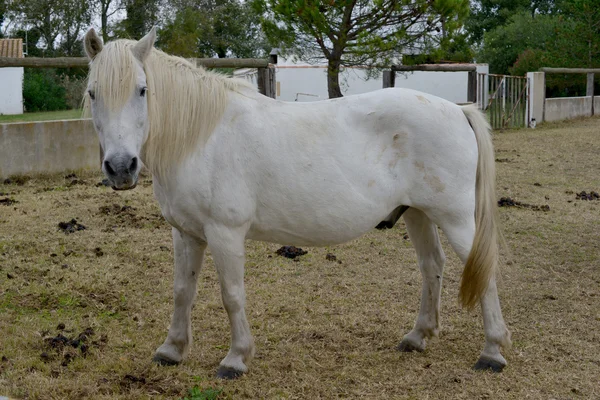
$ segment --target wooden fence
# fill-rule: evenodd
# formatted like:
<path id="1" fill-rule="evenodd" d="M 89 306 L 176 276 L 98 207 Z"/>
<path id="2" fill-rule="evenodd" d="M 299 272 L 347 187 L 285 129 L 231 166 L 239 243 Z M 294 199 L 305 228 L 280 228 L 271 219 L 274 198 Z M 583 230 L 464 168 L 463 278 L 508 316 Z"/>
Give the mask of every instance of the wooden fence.
<path id="1" fill-rule="evenodd" d="M 477 68 L 475 65 L 465 64 L 423 64 L 419 65 L 413 65 L 409 66 L 405 65 L 394 65 L 388 70 L 383 72 L 383 88 L 394 87 L 395 83 L 396 72 L 423 71 L 452 72 L 468 72 L 467 101 L 473 103 L 477 102 Z"/>
<path id="2" fill-rule="evenodd" d="M 274 65 L 277 61 L 276 56 L 272 56 L 268 59 L 250 59 L 226 58 L 222 59 L 204 58 L 193 58 L 188 60 L 196 65 L 208 68 L 258 68 L 258 86 L 259 92 L 271 98 L 275 98 L 275 70 Z M 0 57 L 0 68 L 5 67 L 47 68 L 88 68 L 89 60 L 85 57 L 38 58 L 33 57 L 21 58 L 16 58 Z"/>
<path id="3" fill-rule="evenodd" d="M 540 69 L 541 72 L 548 73 L 575 74 L 587 74 L 586 91 L 586 97 L 591 97 L 590 106 L 590 115 L 592 116 L 596 114 L 594 107 L 594 79 L 596 73 L 600 74 L 600 68 L 555 68 L 545 67 Z M 546 104 L 544 104 L 544 115 L 545 113 Z M 546 102 L 546 99 L 544 99 L 544 103 Z"/>

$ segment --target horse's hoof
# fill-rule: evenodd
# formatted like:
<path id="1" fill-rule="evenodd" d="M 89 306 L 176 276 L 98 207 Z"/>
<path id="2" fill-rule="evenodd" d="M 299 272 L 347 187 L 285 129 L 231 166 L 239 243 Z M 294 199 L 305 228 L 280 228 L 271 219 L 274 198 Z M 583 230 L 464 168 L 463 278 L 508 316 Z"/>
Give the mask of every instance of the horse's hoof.
<path id="1" fill-rule="evenodd" d="M 217 371 L 217 378 L 223 379 L 230 380 L 236 379 L 242 376 L 245 373 L 242 371 L 240 371 L 230 367 L 220 366 Z"/>
<path id="2" fill-rule="evenodd" d="M 479 371 L 490 371 L 498 373 L 502 372 L 502 371 L 505 366 L 503 363 L 487 358 L 480 357 L 476 364 L 474 365 L 473 369 Z"/>
<path id="3" fill-rule="evenodd" d="M 418 346 L 413 343 L 409 340 L 403 339 L 397 347 L 397 350 L 403 352 L 415 352 L 413 351 L 419 352 L 423 352 L 424 350 L 424 346 Z"/>
<path id="4" fill-rule="evenodd" d="M 152 359 L 152 361 L 162 366 L 173 366 L 177 365 L 181 363 L 180 361 L 175 361 L 166 357 L 166 356 L 159 354 L 155 354 Z"/>

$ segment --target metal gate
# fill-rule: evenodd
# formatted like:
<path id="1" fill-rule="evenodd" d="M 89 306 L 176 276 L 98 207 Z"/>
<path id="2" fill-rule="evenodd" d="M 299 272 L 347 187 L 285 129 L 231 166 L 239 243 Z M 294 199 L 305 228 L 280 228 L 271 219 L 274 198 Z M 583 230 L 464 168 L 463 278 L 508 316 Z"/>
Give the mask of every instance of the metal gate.
<path id="1" fill-rule="evenodd" d="M 491 125 L 493 129 L 515 128 L 527 127 L 528 115 L 529 79 L 524 77 L 480 73 L 478 76 L 478 93 L 477 97 L 479 108 L 485 111 L 488 116 Z"/>

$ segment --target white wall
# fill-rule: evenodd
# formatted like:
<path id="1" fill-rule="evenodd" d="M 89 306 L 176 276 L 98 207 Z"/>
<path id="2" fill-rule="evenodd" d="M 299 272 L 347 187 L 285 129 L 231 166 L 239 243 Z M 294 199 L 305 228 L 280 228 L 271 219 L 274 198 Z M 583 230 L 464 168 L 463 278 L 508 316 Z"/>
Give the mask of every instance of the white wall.
<path id="1" fill-rule="evenodd" d="M 23 98 L 22 93 L 24 70 L 21 66 L 16 68 L 0 68 L 0 114 L 8 115 L 11 114 L 23 114 Z"/>
<path id="2" fill-rule="evenodd" d="M 295 63 L 280 57 L 276 69 L 276 92 L 278 100 L 304 102 L 328 99 L 327 80 L 327 70 L 325 65 L 311 65 L 299 62 Z M 468 72 L 427 72 L 417 71 L 405 73 L 396 73 L 395 86 L 414 89 L 438 96 L 457 103 L 467 103 Z M 367 70 L 363 68 L 345 68 L 340 74 L 340 86 L 344 95 L 350 95 L 363 93 L 381 89 L 383 85 L 381 73 L 377 78 L 367 79 Z M 240 70 L 235 73 L 239 76 L 244 76 L 256 85 L 255 74 L 250 70 Z M 489 69 L 487 64 L 477 65 L 477 72 L 482 73 L 488 73 Z"/>
<path id="3" fill-rule="evenodd" d="M 395 87 L 409 88 L 435 95 L 455 103 L 466 103 L 468 98 L 468 72 L 448 72 L 426 71 L 416 71 L 404 73 L 396 72 Z M 477 65 L 477 73 L 489 73 L 489 67 L 487 64 Z"/>

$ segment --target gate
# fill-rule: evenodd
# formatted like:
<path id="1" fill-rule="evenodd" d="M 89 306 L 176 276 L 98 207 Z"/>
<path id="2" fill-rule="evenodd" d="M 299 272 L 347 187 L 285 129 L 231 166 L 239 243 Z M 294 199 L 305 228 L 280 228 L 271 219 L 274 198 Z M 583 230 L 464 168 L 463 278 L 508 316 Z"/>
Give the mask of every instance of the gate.
<path id="1" fill-rule="evenodd" d="M 478 92 L 477 99 L 479 108 L 485 111 L 493 129 L 517 128 L 526 127 L 528 118 L 528 111 L 529 83 L 528 78 L 522 77 L 479 73 L 478 76 Z"/>

